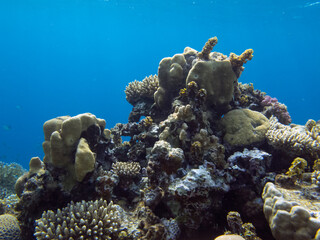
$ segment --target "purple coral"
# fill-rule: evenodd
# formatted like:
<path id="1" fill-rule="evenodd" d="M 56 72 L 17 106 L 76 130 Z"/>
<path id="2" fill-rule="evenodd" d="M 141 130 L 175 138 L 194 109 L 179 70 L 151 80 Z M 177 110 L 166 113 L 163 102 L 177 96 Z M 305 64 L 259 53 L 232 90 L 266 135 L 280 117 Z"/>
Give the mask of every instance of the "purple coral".
<path id="1" fill-rule="evenodd" d="M 273 115 L 277 117 L 279 121 L 280 122 L 287 125 L 291 123 L 291 117 L 288 111 L 287 112 L 287 107 L 285 104 L 279 103 L 277 98 L 273 98 L 268 95 L 266 95 L 261 102 L 261 104 L 264 108 L 263 114 L 267 116 L 269 118 Z"/>

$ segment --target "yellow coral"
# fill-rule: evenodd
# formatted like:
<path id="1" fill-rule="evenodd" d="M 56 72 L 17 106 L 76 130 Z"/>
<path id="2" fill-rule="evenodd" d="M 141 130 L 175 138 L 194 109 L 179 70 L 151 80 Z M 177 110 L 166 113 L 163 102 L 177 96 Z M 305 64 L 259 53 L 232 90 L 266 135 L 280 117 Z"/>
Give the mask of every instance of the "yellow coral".
<path id="1" fill-rule="evenodd" d="M 320 159 L 318 159 L 314 161 L 313 167 L 313 171 L 320 171 Z"/>
<path id="2" fill-rule="evenodd" d="M 149 116 L 147 116 L 143 121 L 143 125 L 146 127 L 150 127 L 152 125 L 153 121 L 153 119 Z"/>
<path id="3" fill-rule="evenodd" d="M 306 122 L 305 127 L 310 131 L 311 133 L 311 131 L 314 126 L 316 126 L 316 121 L 312 119 L 310 119 Z"/>
<path id="4" fill-rule="evenodd" d="M 302 173 L 304 173 L 305 169 L 307 166 L 307 161 L 305 159 L 298 157 L 296 158 L 295 158 L 286 174 L 291 177 L 301 177 Z"/>
<path id="5" fill-rule="evenodd" d="M 199 58 L 203 60 L 209 60 L 209 55 L 213 48 L 218 42 L 218 41 L 217 37 L 212 37 L 214 38 L 211 38 L 207 41 L 202 50 L 198 55 Z"/>
<path id="6" fill-rule="evenodd" d="M 246 105 L 249 101 L 249 99 L 247 95 L 241 95 L 240 100 L 239 100 L 241 105 Z"/>
<path id="7" fill-rule="evenodd" d="M 253 55 L 253 50 L 251 49 L 247 49 L 239 56 L 233 53 L 231 53 L 229 57 L 229 61 L 231 62 L 232 68 L 236 75 L 239 77 L 244 68 L 243 69 L 243 64 L 247 62 L 247 61 L 252 59 Z"/>

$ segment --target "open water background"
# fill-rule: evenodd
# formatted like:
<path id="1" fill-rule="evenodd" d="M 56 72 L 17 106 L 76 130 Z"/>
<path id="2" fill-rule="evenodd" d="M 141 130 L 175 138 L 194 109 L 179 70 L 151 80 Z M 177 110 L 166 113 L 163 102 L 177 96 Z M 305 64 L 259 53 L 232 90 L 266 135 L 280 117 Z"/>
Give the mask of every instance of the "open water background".
<path id="1" fill-rule="evenodd" d="M 36 156 L 43 158 L 42 144 L 43 140 L 42 126 L 45 121 L 58 116 L 90 112 L 107 121 L 107 127 L 111 128 L 118 122 L 126 123 L 131 106 L 125 99 L 124 89 L 129 82 L 157 73 L 158 64 L 162 58 L 183 52 L 184 47 L 189 46 L 200 51 L 209 37 L 217 36 L 219 41 L 214 50 L 228 55 L 232 52 L 239 54 L 251 47 L 254 51 L 254 58 L 245 65 L 246 69 L 238 80 L 244 83 L 253 83 L 254 87 L 263 91 L 287 105 L 294 123 L 303 124 L 310 118 L 320 120 L 320 103 L 319 99 L 320 81 L 320 2 L 297 0 L 217 0 L 209 1 L 193 0 L 161 0 L 67 0 L 0 0 L 0 162 L 18 162 L 27 168 L 30 158 Z"/>

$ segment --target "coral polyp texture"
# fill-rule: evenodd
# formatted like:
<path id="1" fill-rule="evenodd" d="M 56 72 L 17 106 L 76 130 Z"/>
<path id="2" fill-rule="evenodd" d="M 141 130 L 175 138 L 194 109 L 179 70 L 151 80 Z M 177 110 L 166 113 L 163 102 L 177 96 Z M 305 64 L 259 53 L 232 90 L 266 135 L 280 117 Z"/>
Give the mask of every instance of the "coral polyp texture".
<path id="1" fill-rule="evenodd" d="M 21 233 L 18 221 L 15 216 L 8 214 L 2 214 L 4 215 L 0 215 L 0 239 L 7 240 L 19 240 L 21 239 L 20 236 Z"/>
<path id="2" fill-rule="evenodd" d="M 305 126 L 290 124 L 291 119 L 286 107 L 260 90 L 254 89 L 253 84 L 237 82 L 245 66 L 254 54 L 250 48 L 239 55 L 232 53 L 228 56 L 218 52 L 212 52 L 218 41 L 215 36 L 205 44 L 201 52 L 187 46 L 182 53 L 161 59 L 157 75 L 152 75 L 141 81 L 134 81 L 125 88 L 126 98 L 133 107 L 127 123 L 117 123 L 113 128 L 105 129 L 106 121 L 89 113 L 54 118 L 44 123 L 44 158 L 35 157 L 30 160 L 29 170 L 16 180 L 15 191 L 19 198 L 13 213 L 18 216 L 22 240 L 45 239 L 103 239 L 122 240 L 126 239 L 159 240 L 228 239 L 264 240 L 309 239 L 317 237 L 318 223 L 316 209 L 297 195 L 305 195 L 316 204 L 320 189 L 319 122 L 310 119 Z M 286 197 L 290 190 L 294 200 Z M 243 224 L 239 214 L 249 223 Z M 129 141 L 123 142 L 123 137 Z"/>

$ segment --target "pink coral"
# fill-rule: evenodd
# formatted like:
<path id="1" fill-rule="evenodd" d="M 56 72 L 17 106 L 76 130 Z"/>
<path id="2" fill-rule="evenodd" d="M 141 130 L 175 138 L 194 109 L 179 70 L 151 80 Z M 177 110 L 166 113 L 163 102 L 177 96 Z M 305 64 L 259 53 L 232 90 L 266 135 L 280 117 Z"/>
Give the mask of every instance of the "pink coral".
<path id="1" fill-rule="evenodd" d="M 282 123 L 287 125 L 291 123 L 291 117 L 288 111 L 287 112 L 287 107 L 285 104 L 279 103 L 277 98 L 273 98 L 268 95 L 266 95 L 261 102 L 261 104 L 264 108 L 263 114 L 267 116 L 269 118 L 273 115 Z"/>

